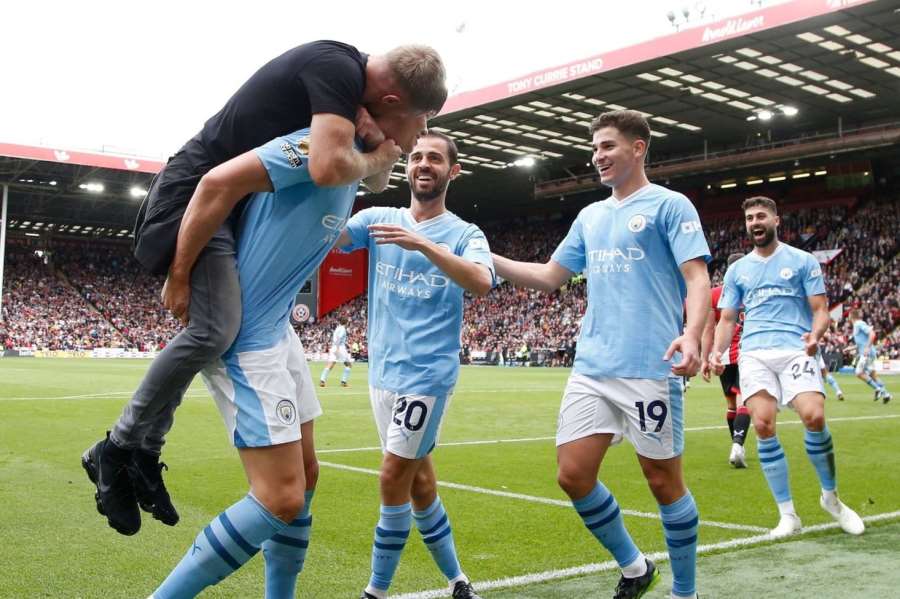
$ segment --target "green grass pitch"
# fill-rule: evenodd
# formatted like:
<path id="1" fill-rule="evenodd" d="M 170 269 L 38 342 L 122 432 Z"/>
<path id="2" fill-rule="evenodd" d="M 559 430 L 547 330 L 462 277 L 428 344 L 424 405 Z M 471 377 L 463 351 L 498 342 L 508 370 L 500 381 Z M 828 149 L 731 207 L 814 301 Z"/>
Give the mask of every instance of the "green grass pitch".
<path id="1" fill-rule="evenodd" d="M 165 478 L 183 520 L 172 529 L 146 517 L 136 537 L 119 536 L 94 509 L 92 490 L 79 464 L 81 452 L 102 436 L 118 415 L 149 364 L 144 360 L 0 359 L 0 598 L 145 598 L 179 560 L 201 527 L 247 491 L 245 478 L 214 405 L 198 379 L 178 412 L 163 458 L 171 467 Z M 726 463 L 730 444 L 724 425 L 724 405 L 717 382 L 705 384 L 698 377 L 686 395 L 685 474 L 701 512 L 700 544 L 708 547 L 698 561 L 698 586 L 704 597 L 894 597 L 900 585 L 900 467 L 900 413 L 896 404 L 873 403 L 870 389 L 851 377 L 841 376 L 847 401 L 840 403 L 829 395 L 827 413 L 837 452 L 839 490 L 844 501 L 864 516 L 875 517 L 864 536 L 853 539 L 828 526 L 831 520 L 818 506 L 818 480 L 803 451 L 802 430 L 792 412 L 781 413 L 779 435 L 788 455 L 794 500 L 805 527 L 825 525 L 792 540 L 775 544 L 751 539 L 777 523 L 777 512 L 759 467 L 753 438 L 747 444 L 749 469 L 736 471 Z M 554 436 L 559 399 L 569 371 L 561 369 L 465 367 L 444 423 L 440 446 L 433 455 L 440 479 L 451 484 L 442 488 L 464 570 L 475 582 L 492 583 L 483 596 L 551 598 L 611 597 L 618 573 L 595 565 L 566 573 L 566 569 L 608 562 L 610 558 L 586 531 L 556 485 Z M 308 559 L 298 585 L 298 598 L 356 598 L 368 579 L 371 543 L 378 512 L 377 477 L 380 453 L 368 402 L 365 365 L 356 365 L 348 389 L 338 387 L 339 372 L 333 372 L 327 389 L 317 389 L 326 414 L 316 422 L 316 443 L 323 466 L 312 510 L 315 520 Z M 645 554 L 665 551 L 659 520 L 636 513 L 657 511 L 630 446 L 625 443 L 609 452 L 600 476 L 628 512 L 625 523 Z M 446 584 L 415 532 L 402 558 L 392 592 L 410 598 L 435 597 Z M 263 597 L 263 562 L 258 556 L 237 573 L 202 596 L 222 598 Z M 669 568 L 662 562 L 664 581 L 650 597 L 668 597 Z"/>

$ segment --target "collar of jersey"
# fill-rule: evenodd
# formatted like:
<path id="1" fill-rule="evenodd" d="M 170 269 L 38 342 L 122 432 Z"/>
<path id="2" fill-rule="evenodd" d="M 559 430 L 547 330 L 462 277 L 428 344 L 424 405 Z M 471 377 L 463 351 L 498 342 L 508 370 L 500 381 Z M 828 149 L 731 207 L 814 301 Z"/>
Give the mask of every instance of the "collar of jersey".
<path id="1" fill-rule="evenodd" d="M 758 254 L 755 249 L 749 254 L 755 258 L 755 259 L 764 263 L 769 261 L 782 251 L 786 244 L 783 242 L 779 241 L 778 245 L 773 253 L 767 257 L 763 257 Z"/>
<path id="2" fill-rule="evenodd" d="M 405 217 L 411 223 L 414 230 L 419 230 L 440 222 L 444 219 L 450 217 L 448 216 L 453 214 L 449 211 L 446 211 L 434 217 L 418 222 L 412 216 L 409 208 L 403 207 L 402 210 Z"/>
<path id="3" fill-rule="evenodd" d="M 610 205 L 616 209 L 619 209 L 628 203 L 633 201 L 647 190 L 649 190 L 653 185 L 651 182 L 635 191 L 632 194 L 618 201 L 614 196 L 610 196 Z"/>

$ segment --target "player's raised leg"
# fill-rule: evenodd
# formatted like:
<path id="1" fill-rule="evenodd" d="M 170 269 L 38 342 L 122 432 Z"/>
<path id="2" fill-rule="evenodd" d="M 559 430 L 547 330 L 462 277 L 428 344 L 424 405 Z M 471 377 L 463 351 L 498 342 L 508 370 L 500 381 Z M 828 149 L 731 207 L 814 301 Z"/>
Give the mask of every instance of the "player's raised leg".
<path id="1" fill-rule="evenodd" d="M 422 461 L 413 481 L 412 490 L 413 520 L 436 564 L 447 579 L 453 599 L 474 599 L 478 597 L 468 578 L 462 570 L 457 553 L 449 517 L 437 492 L 437 482 L 436 475 L 431 457 L 427 455 Z"/>
<path id="2" fill-rule="evenodd" d="M 154 599 L 181 599 L 194 597 L 206 588 L 216 584 L 234 572 L 257 553 L 265 541 L 271 539 L 286 529 L 304 507 L 304 494 L 306 489 L 301 440 L 265 447 L 246 447 L 238 450 L 250 484 L 250 492 L 242 499 L 228 508 L 211 521 L 198 535 L 184 557 L 153 594 Z"/>
<path id="3" fill-rule="evenodd" d="M 643 555 L 634 542 L 625 527 L 618 503 L 608 488 L 597 479 L 601 463 L 614 437 L 613 433 L 599 433 L 565 442 L 557 446 L 558 482 L 563 491 L 569 496 L 575 508 L 588 530 L 615 559 L 622 572 L 615 594 L 616 598 L 639 597 L 650 590 L 661 578 L 655 564 Z M 558 442 L 565 439 L 558 434 Z"/>
<path id="4" fill-rule="evenodd" d="M 825 420 L 824 395 L 820 393 L 807 392 L 796 395 L 791 405 L 797 412 L 805 427 L 804 439 L 807 456 L 815 469 L 821 485 L 820 506 L 839 523 L 845 532 L 856 535 L 863 534 L 865 527 L 863 521 L 855 512 L 840 501 L 837 495 L 835 458 L 833 441 Z"/>
<path id="5" fill-rule="evenodd" d="M 779 524 L 770 532 L 773 537 L 782 537 L 801 531 L 801 521 L 795 510 L 790 489 L 788 465 L 784 452 L 776 433 L 777 399 L 765 390 L 758 390 L 746 401 L 751 412 L 753 425 L 757 436 L 758 452 L 761 467 L 780 514 Z M 742 367 L 748 362 L 746 358 L 742 357 Z"/>

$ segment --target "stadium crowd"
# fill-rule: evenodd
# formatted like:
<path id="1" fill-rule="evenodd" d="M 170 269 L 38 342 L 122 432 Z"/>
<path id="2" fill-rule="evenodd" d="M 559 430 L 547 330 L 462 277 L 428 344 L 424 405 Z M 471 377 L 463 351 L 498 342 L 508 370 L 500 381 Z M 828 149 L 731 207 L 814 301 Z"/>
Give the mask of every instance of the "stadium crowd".
<path id="1" fill-rule="evenodd" d="M 3 320 L 0 324 L 0 346 L 4 349 L 18 349 L 81 350 L 102 347 L 124 347 L 125 339 L 110 321 L 83 301 L 76 290 L 54 271 L 46 253 L 39 254 L 11 240 L 6 246 L 2 312 Z"/>
<path id="2" fill-rule="evenodd" d="M 98 347 L 121 347 L 148 352 L 162 347 L 181 327 L 161 305 L 159 297 L 162 279 L 144 273 L 130 255 L 130 248 L 124 244 L 55 240 L 50 251 L 39 256 L 20 242 L 8 243 L 0 343 L 6 348 L 89 350 Z M 845 315 L 853 305 L 860 307 L 879 335 L 881 356 L 900 357 L 900 258 L 900 243 L 895 233 L 900 227 L 900 201 L 872 201 L 857 210 L 844 206 L 788 211 L 782 214 L 781 239 L 809 250 L 842 250 L 825 268 L 830 305 L 842 304 Z M 467 297 L 462 337 L 463 357 L 513 363 L 540 355 L 539 362 L 564 365 L 570 363 L 586 301 L 583 281 L 577 276 L 563 288 L 551 294 L 517 288 L 502 282 L 487 297 Z M 534 222 L 523 221 L 483 226 L 493 251 L 523 261 L 546 262 L 569 227 L 559 220 Z M 366 301 L 364 294 L 327 315 L 318 322 L 295 325 L 309 354 L 328 353 L 331 333 L 342 315 L 348 318 L 349 345 L 357 356 L 365 356 Z M 720 282 L 728 253 L 752 250 L 740 218 L 732 217 L 704 220 L 714 261 L 713 282 Z M 828 348 L 843 350 L 849 346 L 849 325 L 845 319 L 834 325 Z M 844 350 L 845 360 L 851 360 L 856 349 Z"/>

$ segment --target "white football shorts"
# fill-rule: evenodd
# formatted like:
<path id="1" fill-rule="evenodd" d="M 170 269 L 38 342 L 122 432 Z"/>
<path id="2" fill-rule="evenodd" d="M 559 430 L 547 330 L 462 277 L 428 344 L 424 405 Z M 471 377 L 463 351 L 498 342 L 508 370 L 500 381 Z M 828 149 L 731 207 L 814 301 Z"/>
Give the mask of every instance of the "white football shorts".
<path id="1" fill-rule="evenodd" d="M 681 455 L 684 447 L 683 386 L 681 377 L 670 377 L 662 380 L 617 378 L 599 379 L 572 372 L 565 388 L 560 409 L 556 442 L 558 446 L 595 434 L 610 433 L 614 435 L 613 443 L 619 443 L 624 436 L 630 441 L 639 455 L 653 459 L 666 459 Z"/>
<path id="2" fill-rule="evenodd" d="M 858 357 L 855 369 L 855 374 L 859 375 L 864 373 L 871 374 L 875 369 L 875 353 L 870 351 L 866 354 Z"/>
<path id="3" fill-rule="evenodd" d="M 201 371 L 203 379 L 215 401 L 224 421 L 231 443 L 236 447 L 263 447 L 291 442 L 301 439 L 300 425 L 322 415 L 321 406 L 315 394 L 311 376 L 300 339 L 290 327 L 282 340 L 272 348 L 237 353 L 217 361 Z"/>
<path id="4" fill-rule="evenodd" d="M 820 368 L 816 356 L 808 356 L 803 350 L 776 350 L 753 350 L 741 353 L 739 360 L 743 397 L 745 402 L 755 394 L 763 390 L 773 396 L 781 406 L 788 406 L 799 393 L 814 392 L 825 394 Z"/>
<path id="5" fill-rule="evenodd" d="M 352 358 L 349 352 L 345 346 L 331 346 L 328 360 L 331 362 L 352 363 Z"/>
<path id="6" fill-rule="evenodd" d="M 442 396 L 433 396 L 417 394 L 402 394 L 370 386 L 370 400 L 383 451 L 408 459 L 420 459 L 429 454 L 437 444 L 444 413 L 450 402 L 452 393 Z"/>

